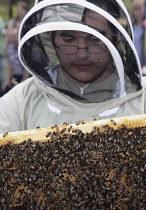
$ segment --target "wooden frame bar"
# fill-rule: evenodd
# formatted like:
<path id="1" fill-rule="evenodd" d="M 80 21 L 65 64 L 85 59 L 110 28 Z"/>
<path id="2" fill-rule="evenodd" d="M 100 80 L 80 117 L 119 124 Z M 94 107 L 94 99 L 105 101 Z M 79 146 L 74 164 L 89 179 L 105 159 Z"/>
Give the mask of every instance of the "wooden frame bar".
<path id="1" fill-rule="evenodd" d="M 8 132 L 1 134 L 0 135 L 0 144 L 1 146 L 9 142 L 10 141 L 14 143 L 21 143 L 22 141 L 26 141 L 29 139 L 31 139 L 33 141 L 45 141 L 49 140 L 49 138 L 48 133 L 52 133 L 57 130 L 61 133 L 64 129 L 66 133 L 71 133 L 76 130 L 80 130 L 85 133 L 90 133 L 94 128 L 95 127 L 99 128 L 101 131 L 105 131 L 104 130 L 107 125 L 115 129 L 124 125 L 129 128 L 142 127 L 146 126 L 146 116 L 144 113 L 143 115 L 129 116 L 125 117 L 108 119 L 93 121 L 85 122 L 87 123 L 82 122 L 78 122 L 74 124 L 70 124 L 68 125 L 65 123 L 59 126 L 50 127 L 42 128 L 38 128 L 30 130 L 21 131 L 15 132 Z"/>

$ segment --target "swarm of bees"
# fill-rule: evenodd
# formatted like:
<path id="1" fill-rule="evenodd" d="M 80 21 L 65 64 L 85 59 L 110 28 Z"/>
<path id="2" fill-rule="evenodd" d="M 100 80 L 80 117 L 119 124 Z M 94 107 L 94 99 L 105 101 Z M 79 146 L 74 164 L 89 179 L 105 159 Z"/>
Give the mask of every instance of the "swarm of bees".
<path id="1" fill-rule="evenodd" d="M 136 210 L 145 210 L 145 171 L 146 127 L 128 128 L 124 125 L 115 130 L 107 125 L 104 125 L 104 132 L 96 127 L 89 133 L 83 133 L 80 129 L 75 129 L 71 126 L 67 126 L 61 129 L 56 126 L 53 127 L 54 131 L 46 134 L 47 141 L 43 142 L 37 141 L 34 142 L 30 139 L 17 144 L 10 142 L 0 147 L 1 161 L 0 165 L 1 173 L 1 194 L 0 201 L 1 209 L 31 209 L 38 210 L 42 209 L 63 210 L 87 210 L 108 209 L 127 210 L 131 209 Z M 77 125 L 83 123 L 78 121 Z"/>

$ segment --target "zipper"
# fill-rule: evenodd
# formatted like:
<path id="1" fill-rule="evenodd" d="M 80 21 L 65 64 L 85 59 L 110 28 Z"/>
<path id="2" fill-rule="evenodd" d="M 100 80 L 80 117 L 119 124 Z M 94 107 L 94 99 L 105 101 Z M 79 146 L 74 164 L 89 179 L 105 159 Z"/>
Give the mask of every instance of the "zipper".
<path id="1" fill-rule="evenodd" d="M 89 84 L 86 85 L 83 87 L 82 88 L 79 84 L 80 90 L 80 96 L 83 96 L 85 88 L 87 88 Z"/>

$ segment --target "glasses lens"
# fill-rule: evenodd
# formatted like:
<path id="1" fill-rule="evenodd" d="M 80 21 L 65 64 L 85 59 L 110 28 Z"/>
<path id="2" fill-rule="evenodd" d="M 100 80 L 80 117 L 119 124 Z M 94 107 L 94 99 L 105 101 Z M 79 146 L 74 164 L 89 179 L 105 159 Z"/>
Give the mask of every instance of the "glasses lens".
<path id="1" fill-rule="evenodd" d="M 77 47 L 76 46 L 68 45 L 60 45 L 59 48 L 60 52 L 64 54 L 71 55 L 78 53 L 77 52 Z"/>
<path id="2" fill-rule="evenodd" d="M 103 44 L 93 44 L 95 45 L 90 45 L 86 47 L 87 51 L 91 54 L 99 54 L 104 52 L 105 50 L 106 52 L 106 46 Z M 77 53 L 78 52 L 78 48 L 77 46 L 69 45 L 62 45 L 58 46 L 60 52 L 67 55 L 72 55 Z"/>
<path id="3" fill-rule="evenodd" d="M 93 44 L 95 45 L 90 45 L 87 47 L 89 52 L 92 54 L 99 54 L 104 52 L 105 50 L 106 52 L 106 46 L 103 44 Z"/>

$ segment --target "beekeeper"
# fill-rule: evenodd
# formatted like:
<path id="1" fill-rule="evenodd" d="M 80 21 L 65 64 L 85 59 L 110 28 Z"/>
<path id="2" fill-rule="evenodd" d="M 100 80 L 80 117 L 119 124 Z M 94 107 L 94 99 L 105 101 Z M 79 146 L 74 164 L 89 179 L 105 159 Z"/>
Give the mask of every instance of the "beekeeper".
<path id="1" fill-rule="evenodd" d="M 19 35 L 19 57 L 23 65 L 33 76 L 22 83 L 17 85 L 0 99 L 0 133 L 12 131 L 17 131 L 36 128 L 37 126 L 44 127 L 63 124 L 63 122 L 72 123 L 83 120 L 85 121 L 142 114 L 146 113 L 145 96 L 146 92 L 144 82 L 142 76 L 139 59 L 133 44 L 133 36 L 132 25 L 126 8 L 121 0 L 110 0 L 106 1 L 102 0 L 45 0 L 43 1 L 36 1 L 34 6 L 27 14 L 24 18 L 21 25 Z"/>

